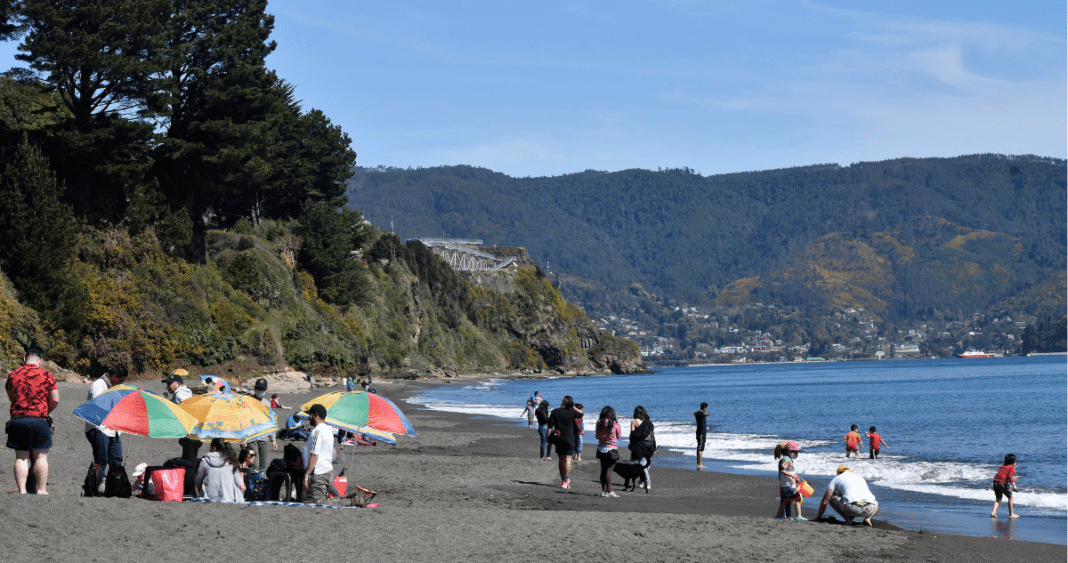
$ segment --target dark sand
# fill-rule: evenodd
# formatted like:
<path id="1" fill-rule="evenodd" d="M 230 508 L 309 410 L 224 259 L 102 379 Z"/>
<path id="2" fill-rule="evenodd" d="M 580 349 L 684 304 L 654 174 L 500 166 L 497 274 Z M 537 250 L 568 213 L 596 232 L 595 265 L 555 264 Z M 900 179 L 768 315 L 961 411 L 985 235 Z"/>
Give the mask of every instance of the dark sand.
<path id="1" fill-rule="evenodd" d="M 171 561 L 232 560 L 239 563 L 317 559 L 367 561 L 519 561 L 563 556 L 581 561 L 780 561 L 783 557 L 811 561 L 1066 561 L 1068 554 L 1063 546 L 900 530 L 876 517 L 876 527 L 775 520 L 777 482 L 770 478 L 653 467 L 653 491 L 623 493 L 619 499 L 601 498 L 593 446 L 572 472 L 572 490 L 560 489 L 556 461 L 539 461 L 535 431 L 462 415 L 425 410 L 401 402 L 413 392 L 436 383 L 375 380 L 379 392 L 399 403 L 420 434 L 414 438 L 400 436 L 398 446 L 345 447 L 350 483 L 377 490 L 380 507 L 361 510 L 155 502 L 138 499 L 80 498 L 80 487 L 92 454 L 81 422 L 70 413 L 85 398 L 86 385 L 62 384 L 50 461 L 49 496 L 2 494 L 15 488 L 11 469 L 15 452 L 0 448 L 0 513 L 4 522 L 0 545 L 6 561 Z M 156 464 L 181 453 L 176 440 L 125 436 L 127 468 L 142 462 Z M 284 405 L 295 406 L 329 389 L 280 394 Z M 808 499 L 804 514 L 812 518 L 819 499 Z M 0 397 L 0 412 L 7 413 L 7 395 Z M 158 391 L 162 384 L 147 382 L 145 386 Z M 281 424 L 290 411 L 278 411 Z"/>

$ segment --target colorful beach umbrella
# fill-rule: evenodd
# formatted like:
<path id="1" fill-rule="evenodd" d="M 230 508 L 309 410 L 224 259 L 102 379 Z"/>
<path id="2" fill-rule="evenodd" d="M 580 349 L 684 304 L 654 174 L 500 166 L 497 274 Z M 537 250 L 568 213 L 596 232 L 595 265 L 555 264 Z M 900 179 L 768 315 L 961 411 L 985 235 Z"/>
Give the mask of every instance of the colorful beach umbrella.
<path id="1" fill-rule="evenodd" d="M 340 391 L 326 394 L 304 403 L 301 407 L 301 411 L 307 411 L 313 404 L 322 404 L 327 410 L 326 423 L 341 429 L 395 445 L 396 441 L 392 434 L 417 436 L 415 429 L 395 404 L 382 396 L 361 391 L 348 392 Z"/>
<path id="2" fill-rule="evenodd" d="M 207 384 L 208 379 L 212 380 L 213 389 L 209 390 L 209 393 L 216 392 L 216 389 L 225 393 L 231 393 L 232 391 L 230 385 L 223 379 L 214 375 L 202 375 L 200 378 L 202 383 Z"/>
<path id="3" fill-rule="evenodd" d="M 197 422 L 188 435 L 201 441 L 219 438 L 230 441 L 244 441 L 271 434 L 279 430 L 275 413 L 259 400 L 249 396 L 230 393 L 211 393 L 195 396 L 182 402 L 179 407 L 191 415 Z"/>
<path id="4" fill-rule="evenodd" d="M 156 394 L 126 385 L 116 385 L 92 399 L 75 408 L 73 414 L 91 424 L 105 426 L 110 429 L 131 434 L 161 438 L 178 438 L 186 436 L 196 424 L 196 419 L 173 403 Z"/>

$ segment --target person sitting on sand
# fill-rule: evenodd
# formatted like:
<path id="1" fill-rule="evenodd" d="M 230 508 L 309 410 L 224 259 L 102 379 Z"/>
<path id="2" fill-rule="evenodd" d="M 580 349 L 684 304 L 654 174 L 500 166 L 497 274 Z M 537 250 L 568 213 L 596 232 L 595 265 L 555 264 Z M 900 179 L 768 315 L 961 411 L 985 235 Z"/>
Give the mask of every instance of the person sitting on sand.
<path id="1" fill-rule="evenodd" d="M 863 518 L 866 525 L 872 526 L 871 518 L 879 513 L 879 505 L 862 477 L 852 472 L 848 466 L 842 465 L 837 470 L 837 475 L 829 484 L 822 500 L 816 516 L 817 520 L 821 519 L 829 503 L 848 523 L 852 523 L 853 519 L 859 517 Z"/>
<path id="2" fill-rule="evenodd" d="M 299 440 L 306 441 L 310 435 L 310 432 L 304 428 L 303 420 L 298 418 L 299 413 L 294 413 L 287 418 L 285 424 L 285 438 L 291 440 Z"/>
<path id="3" fill-rule="evenodd" d="M 1016 456 L 1010 453 L 1004 457 L 1004 465 L 1000 467 L 994 478 L 993 485 L 993 490 L 995 494 L 995 500 L 990 517 L 997 518 L 997 510 L 1003 496 L 1007 497 L 1008 510 L 1010 519 L 1014 519 L 1020 516 L 1014 512 L 1013 496 L 1013 492 L 1018 492 L 1015 475 L 1016 465 Z"/>
<path id="4" fill-rule="evenodd" d="M 244 494 L 245 486 L 238 459 L 225 441 L 219 438 L 214 438 L 210 444 L 210 452 L 201 459 L 196 473 L 195 482 L 198 495 L 219 502 L 240 502 L 244 500 Z"/>
<path id="5" fill-rule="evenodd" d="M 280 403 L 279 394 L 272 394 L 270 401 L 270 408 L 275 409 L 281 409 L 288 410 L 292 407 L 285 406 Z"/>

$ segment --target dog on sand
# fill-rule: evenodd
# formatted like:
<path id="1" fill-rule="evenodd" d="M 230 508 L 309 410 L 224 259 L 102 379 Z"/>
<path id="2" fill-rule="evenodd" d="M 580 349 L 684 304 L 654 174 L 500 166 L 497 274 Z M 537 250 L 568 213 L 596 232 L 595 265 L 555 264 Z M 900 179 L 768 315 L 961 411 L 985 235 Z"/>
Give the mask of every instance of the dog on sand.
<path id="1" fill-rule="evenodd" d="M 632 463 L 618 462 L 613 467 L 613 471 L 618 475 L 624 479 L 623 491 L 629 490 L 634 491 L 638 482 L 641 482 L 647 493 L 649 492 L 647 485 L 646 476 L 644 470 L 647 466 L 637 462 Z"/>

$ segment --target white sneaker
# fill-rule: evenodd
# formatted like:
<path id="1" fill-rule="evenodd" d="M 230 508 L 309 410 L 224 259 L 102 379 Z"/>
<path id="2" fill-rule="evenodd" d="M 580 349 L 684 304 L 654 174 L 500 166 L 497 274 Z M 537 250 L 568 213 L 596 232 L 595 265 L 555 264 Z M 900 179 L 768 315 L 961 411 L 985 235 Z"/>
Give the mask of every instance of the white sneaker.
<path id="1" fill-rule="evenodd" d="M 613 491 L 608 493 L 607 494 L 606 496 L 613 498 L 620 498 L 618 497 L 620 496 Z"/>

